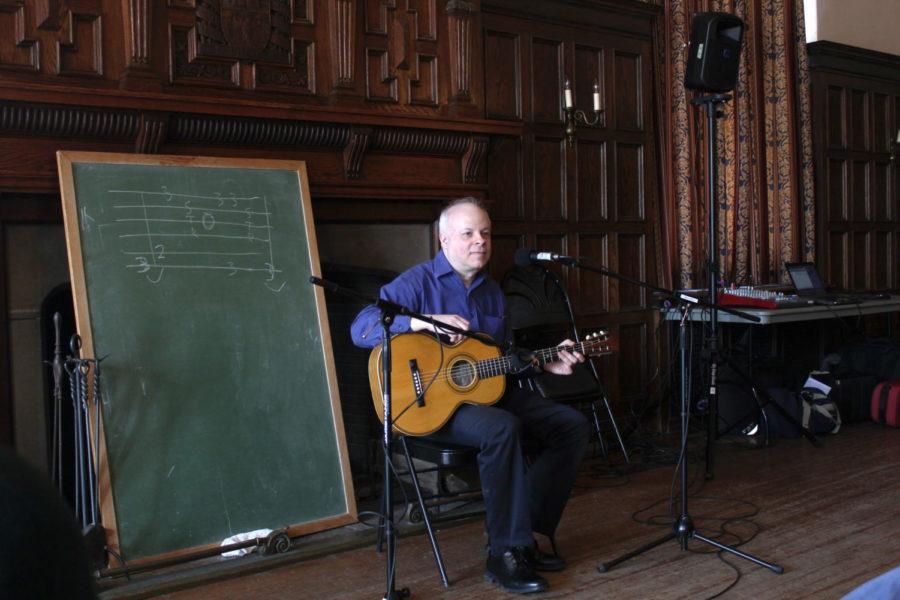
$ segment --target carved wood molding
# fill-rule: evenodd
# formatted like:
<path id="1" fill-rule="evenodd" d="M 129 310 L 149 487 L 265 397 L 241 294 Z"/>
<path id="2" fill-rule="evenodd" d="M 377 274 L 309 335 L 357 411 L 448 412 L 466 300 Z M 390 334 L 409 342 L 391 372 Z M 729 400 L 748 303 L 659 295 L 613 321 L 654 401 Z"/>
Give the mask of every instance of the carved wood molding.
<path id="1" fill-rule="evenodd" d="M 108 111 L 44 105 L 26 105 L 2 102 L 0 106 L 0 132 L 11 132 L 30 135 L 62 137 L 97 137 L 107 139 L 135 139 L 140 126 L 140 115 L 133 111 Z"/>
<path id="2" fill-rule="evenodd" d="M 60 12 L 60 0 L 34 0 L 35 23 L 39 29 L 54 31 L 58 30 L 60 26 L 59 16 Z"/>
<path id="3" fill-rule="evenodd" d="M 126 44 L 125 69 L 120 81 L 120 87 L 127 89 L 145 89 L 156 90 L 161 88 L 160 74 L 151 66 L 150 33 L 153 24 L 151 0 L 122 0 L 122 11 Z"/>
<path id="4" fill-rule="evenodd" d="M 376 129 L 373 137 L 371 149 L 375 151 L 385 152 L 460 156 L 466 150 L 469 136 L 465 133 L 402 129 L 385 129 Z"/>
<path id="5" fill-rule="evenodd" d="M 151 25 L 151 19 L 150 0 L 123 0 L 123 14 L 126 20 L 126 27 L 128 46 L 127 66 L 132 67 L 149 67 L 150 61 L 149 36 Z"/>
<path id="6" fill-rule="evenodd" d="M 0 101 L 0 134 L 10 133 L 60 138 L 83 137 L 107 140 L 133 140 L 136 153 L 158 153 L 168 141 L 186 144 L 234 146 L 332 148 L 342 148 L 346 178 L 354 179 L 362 175 L 362 164 L 368 152 L 428 155 L 461 159 L 463 182 L 470 183 L 479 178 L 489 140 L 488 136 L 459 132 L 367 126 L 223 116 L 109 109 L 105 110 Z"/>
<path id="7" fill-rule="evenodd" d="M 169 118 L 167 114 L 157 113 L 142 113 L 137 138 L 135 144 L 135 153 L 152 154 L 159 153 L 160 147 L 166 138 L 167 127 Z"/>
<path id="8" fill-rule="evenodd" d="M 57 56 L 58 60 L 57 73 L 63 75 L 98 78 L 103 76 L 102 19 L 100 14 L 69 11 L 64 21 L 66 25 L 63 31 L 63 36 L 57 43 Z M 86 23 L 87 27 L 79 26 Z"/>
<path id="9" fill-rule="evenodd" d="M 315 20 L 313 8 L 314 6 L 314 0 L 293 0 L 294 8 L 293 12 L 294 18 L 294 22 L 309 25 L 315 25 Z"/>
<path id="10" fill-rule="evenodd" d="M 461 159 L 461 169 L 462 179 L 464 183 L 473 183 L 478 181 L 487 152 L 489 138 L 485 136 L 477 136 L 473 135 L 468 137 L 468 145 Z"/>
<path id="11" fill-rule="evenodd" d="M 0 44 L 4 44 L 7 55 L 4 60 L 0 60 L 0 68 L 27 71 L 38 71 L 40 67 L 40 46 L 38 40 L 26 36 L 25 6 L 18 4 L 10 4 L 6 2 L 0 2 L 0 18 L 4 18 L 3 13 L 11 14 L 13 22 L 13 38 L 6 37 L 0 40 Z"/>
<path id="12" fill-rule="evenodd" d="M 389 41 L 388 48 L 391 73 L 396 76 L 398 71 L 408 71 L 410 67 L 410 56 L 414 43 L 411 39 L 412 29 L 410 22 L 410 15 L 408 10 L 398 9 L 396 2 L 390 1 L 388 8 L 388 33 Z"/>
<path id="13" fill-rule="evenodd" d="M 450 49 L 450 63 L 451 85 L 450 96 L 452 100 L 461 101 L 471 101 L 470 80 L 472 53 L 472 33 L 474 16 L 476 9 L 473 3 L 462 0 L 449 0 L 446 6 Z"/>
<path id="14" fill-rule="evenodd" d="M 355 83 L 354 67 L 355 53 L 355 26 L 356 4 L 354 0 L 329 0 L 330 29 L 333 77 L 333 88 L 337 90 L 349 88 L 353 88 Z"/>
<path id="15" fill-rule="evenodd" d="M 368 149 L 373 129 L 369 127 L 353 127 L 350 134 L 348 141 L 343 150 L 343 157 L 345 177 L 348 179 L 358 179 L 361 175 L 362 164 Z"/>
<path id="16" fill-rule="evenodd" d="M 193 30 L 193 40 L 197 49 L 197 56 L 201 58 L 222 58 L 265 62 L 277 64 L 289 64 L 291 59 L 291 0 L 256 0 L 252 2 L 221 2 L 217 0 L 197 0 L 196 26 Z"/>
<path id="17" fill-rule="evenodd" d="M 323 123 L 301 123 L 288 121 L 195 115 L 179 115 L 171 116 L 168 133 L 170 139 L 178 142 L 247 145 L 309 146 L 316 147 L 344 147 L 351 129 L 347 126 Z"/>
<path id="18" fill-rule="evenodd" d="M 253 73 L 255 82 L 254 90 L 310 95 L 315 94 L 314 43 L 294 39 L 292 45 L 293 64 L 288 68 L 278 65 L 256 64 Z"/>

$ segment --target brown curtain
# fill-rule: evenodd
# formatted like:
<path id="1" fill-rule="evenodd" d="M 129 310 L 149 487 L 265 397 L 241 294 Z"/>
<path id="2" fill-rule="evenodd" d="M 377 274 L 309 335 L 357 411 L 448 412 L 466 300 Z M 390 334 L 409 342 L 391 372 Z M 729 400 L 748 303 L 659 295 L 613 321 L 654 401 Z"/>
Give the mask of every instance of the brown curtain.
<path id="1" fill-rule="evenodd" d="M 662 283 L 672 287 L 705 287 L 707 262 L 706 131 L 706 109 L 689 103 L 696 93 L 683 87 L 692 16 L 699 11 L 715 11 L 736 14 L 745 24 L 738 84 L 729 101 L 720 106 L 725 115 L 717 121 L 716 160 L 718 278 L 728 283 L 757 284 L 782 281 L 784 261 L 814 259 L 815 244 L 810 97 L 802 0 L 652 0 L 663 8 L 655 29 L 655 94 L 662 190 L 660 217 Z"/>

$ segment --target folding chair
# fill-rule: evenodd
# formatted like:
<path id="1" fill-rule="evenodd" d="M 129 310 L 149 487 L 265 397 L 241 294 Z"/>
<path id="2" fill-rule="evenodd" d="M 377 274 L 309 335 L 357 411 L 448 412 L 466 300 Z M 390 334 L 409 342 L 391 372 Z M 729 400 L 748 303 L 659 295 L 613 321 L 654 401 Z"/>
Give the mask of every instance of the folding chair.
<path id="1" fill-rule="evenodd" d="M 566 336 L 576 341 L 580 340 L 569 298 L 562 284 L 548 268 L 536 266 L 514 267 L 504 277 L 502 287 L 507 299 L 508 312 L 516 344 L 522 347 L 542 347 L 556 343 Z M 598 413 L 597 402 L 602 402 L 626 463 L 630 461 L 629 456 L 595 366 L 591 360 L 576 366 L 572 375 L 560 376 L 548 373 L 536 374 L 532 379 L 535 389 L 547 399 L 574 404 L 585 402 L 590 405 L 595 434 L 602 454 L 605 460 L 609 459 Z"/>
<path id="2" fill-rule="evenodd" d="M 398 476 L 409 475 L 416 495 L 418 508 L 425 526 L 443 585 L 449 588 L 449 582 L 443 560 L 428 511 L 428 507 L 458 500 L 475 495 L 480 496 L 480 492 L 466 492 L 462 493 L 445 490 L 427 498 L 423 495 L 419 478 L 419 474 L 426 471 L 415 468 L 414 458 L 436 465 L 426 470 L 438 472 L 438 487 L 442 486 L 441 474 L 444 470 L 472 466 L 476 464 L 478 449 L 473 447 L 434 441 L 424 437 L 413 437 L 400 434 L 395 438 L 403 452 L 408 471 L 396 473 Z M 382 499 L 382 516 L 379 520 L 379 528 L 376 549 L 381 552 L 383 543 L 385 506 Z"/>

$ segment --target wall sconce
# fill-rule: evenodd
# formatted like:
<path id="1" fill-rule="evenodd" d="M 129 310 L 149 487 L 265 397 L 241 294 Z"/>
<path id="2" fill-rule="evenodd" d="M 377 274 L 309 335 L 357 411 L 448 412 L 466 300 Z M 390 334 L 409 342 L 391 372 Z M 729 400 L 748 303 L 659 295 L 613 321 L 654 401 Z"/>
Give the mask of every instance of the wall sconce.
<path id="1" fill-rule="evenodd" d="M 890 160 L 893 162 L 900 151 L 900 128 L 898 128 L 896 138 L 890 142 Z"/>
<path id="2" fill-rule="evenodd" d="M 591 126 L 596 125 L 600 120 L 604 112 L 600 107 L 600 88 L 596 79 L 593 84 L 593 106 L 592 117 L 588 116 L 583 110 L 575 110 L 571 85 L 569 78 L 564 81 L 564 102 L 565 124 L 565 131 L 568 144 L 573 145 L 575 138 L 576 123 L 580 123 L 584 125 Z"/>

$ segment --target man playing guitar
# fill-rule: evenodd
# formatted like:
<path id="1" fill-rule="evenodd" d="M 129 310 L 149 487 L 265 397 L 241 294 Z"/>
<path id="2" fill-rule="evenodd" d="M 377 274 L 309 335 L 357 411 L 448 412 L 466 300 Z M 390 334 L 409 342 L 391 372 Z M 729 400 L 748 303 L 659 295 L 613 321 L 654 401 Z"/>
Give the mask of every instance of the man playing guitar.
<path id="1" fill-rule="evenodd" d="M 541 552 L 534 537 L 535 531 L 552 539 L 568 499 L 591 431 L 587 419 L 572 407 L 547 400 L 512 378 L 499 402 L 491 406 L 461 404 L 445 424 L 430 435 L 431 439 L 477 447 L 479 471 L 485 504 L 489 547 L 485 577 L 508 591 L 520 593 L 540 592 L 549 588 L 546 579 L 534 572 L 565 569 L 565 562 L 558 556 Z M 505 308 L 505 298 L 498 284 L 487 276 L 486 267 L 491 255 L 491 221 L 478 199 L 468 197 L 452 201 L 441 213 L 439 224 L 440 251 L 435 258 L 411 268 L 381 289 L 381 297 L 461 329 L 482 332 L 499 341 L 508 341 L 511 335 Z M 380 309 L 369 305 L 359 313 L 350 329 L 355 345 L 371 349 L 381 343 Z M 572 374 L 573 365 L 586 360 L 582 354 L 559 348 L 556 360 L 543 364 L 543 370 L 560 375 Z M 398 315 L 391 326 L 391 334 L 434 330 L 430 323 Z M 542 450 L 526 470 L 520 440 L 524 433 L 537 440 Z M 453 344 L 460 341 L 460 334 L 439 331 Z M 559 346 L 570 346 L 574 343 L 566 339 Z"/>

